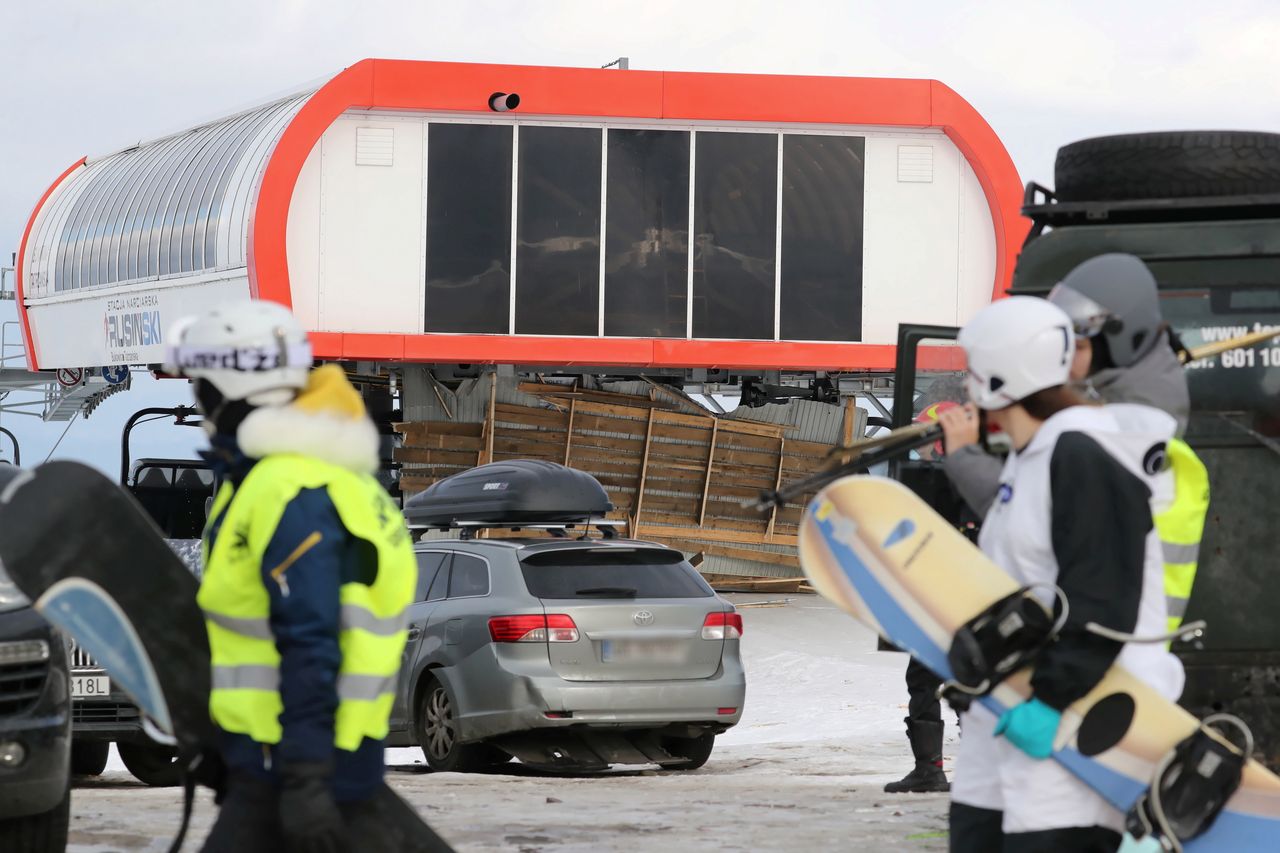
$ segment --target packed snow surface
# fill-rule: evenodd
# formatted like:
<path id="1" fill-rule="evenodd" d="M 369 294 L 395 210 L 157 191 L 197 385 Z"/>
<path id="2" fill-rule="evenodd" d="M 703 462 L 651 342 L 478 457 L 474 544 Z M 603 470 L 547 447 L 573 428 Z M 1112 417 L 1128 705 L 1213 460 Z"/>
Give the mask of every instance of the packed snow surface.
<path id="1" fill-rule="evenodd" d="M 905 773 L 911 764 L 902 722 L 905 713 L 904 654 L 877 652 L 874 635 L 816 596 L 734 595 L 734 602 L 783 601 L 775 606 L 742 608 L 745 627 L 742 649 L 748 677 L 746 708 L 740 725 L 718 738 L 715 752 L 704 769 L 686 773 L 624 767 L 609 773 L 568 777 L 539 773 L 511 764 L 498 773 L 475 775 L 429 773 L 418 749 L 388 749 L 388 782 L 460 851 L 582 851 L 693 851 L 946 850 L 946 795 L 887 795 L 881 786 Z M 70 851 L 167 850 L 180 817 L 181 798 L 179 789 L 147 789 L 135 781 L 114 756 L 102 777 L 75 781 Z M 198 802 L 185 850 L 197 850 L 217 810 L 206 794 Z"/>

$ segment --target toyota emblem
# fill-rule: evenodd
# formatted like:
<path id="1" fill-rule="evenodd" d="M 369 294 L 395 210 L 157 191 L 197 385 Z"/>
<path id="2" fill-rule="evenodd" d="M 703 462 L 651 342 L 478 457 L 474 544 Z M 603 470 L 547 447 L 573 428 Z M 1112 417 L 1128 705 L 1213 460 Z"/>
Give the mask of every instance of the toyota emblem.
<path id="1" fill-rule="evenodd" d="M 637 626 L 646 626 L 652 624 L 654 620 L 654 616 L 652 612 L 648 610 L 638 610 L 633 615 L 633 620 Z"/>

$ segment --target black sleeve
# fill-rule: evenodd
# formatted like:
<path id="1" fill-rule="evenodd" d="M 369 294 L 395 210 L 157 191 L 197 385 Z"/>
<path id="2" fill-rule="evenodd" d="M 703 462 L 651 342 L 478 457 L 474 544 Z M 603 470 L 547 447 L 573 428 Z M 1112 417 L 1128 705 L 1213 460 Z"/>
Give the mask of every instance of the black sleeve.
<path id="1" fill-rule="evenodd" d="M 1060 711 L 1090 691 L 1102 678 L 1120 652 L 1123 644 L 1084 631 L 1084 624 L 1091 622 L 1122 632 L 1131 632 L 1136 626 L 1143 583 L 1146 538 L 1152 527 L 1149 488 L 1084 433 L 1068 432 L 1059 437 L 1051 459 L 1052 545 L 1058 566 L 1058 584 L 1066 596 L 1070 614 L 1057 642 L 1042 655 L 1031 680 L 1035 697 Z"/>

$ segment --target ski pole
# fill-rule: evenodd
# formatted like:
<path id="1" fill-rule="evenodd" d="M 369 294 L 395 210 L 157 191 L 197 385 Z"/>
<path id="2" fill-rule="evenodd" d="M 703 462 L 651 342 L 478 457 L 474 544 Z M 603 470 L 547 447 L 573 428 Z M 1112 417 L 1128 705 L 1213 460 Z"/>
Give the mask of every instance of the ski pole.
<path id="1" fill-rule="evenodd" d="M 1243 335 L 1226 340 L 1208 343 L 1185 350 L 1180 354 L 1181 360 L 1184 364 L 1230 351 L 1254 346 L 1280 336 L 1280 330 L 1273 329 L 1259 331 Z"/>
<path id="2" fill-rule="evenodd" d="M 807 492 L 818 489 L 843 477 L 904 455 L 910 451 L 938 440 L 943 434 L 942 427 L 935 422 L 909 425 L 884 436 L 880 436 L 847 446 L 834 448 L 830 455 L 841 458 L 838 464 L 777 490 L 763 490 L 758 499 L 743 501 L 743 506 L 755 508 L 760 511 L 766 511 L 772 507 L 781 505 Z"/>

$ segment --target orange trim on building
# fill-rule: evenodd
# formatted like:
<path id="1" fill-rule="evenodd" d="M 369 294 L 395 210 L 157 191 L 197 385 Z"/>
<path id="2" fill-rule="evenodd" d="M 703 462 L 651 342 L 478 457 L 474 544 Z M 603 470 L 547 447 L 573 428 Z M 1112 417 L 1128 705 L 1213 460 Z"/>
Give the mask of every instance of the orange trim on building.
<path id="1" fill-rule="evenodd" d="M 833 371 L 888 370 L 894 367 L 896 346 L 855 343 L 803 343 L 764 341 L 555 337 L 437 334 L 421 335 L 318 332 L 310 335 L 316 359 L 398 361 L 431 363 L 550 365 L 554 366 L 680 368 L 692 366 L 757 370 L 818 369 Z M 930 370 L 961 370 L 964 366 L 963 353 L 956 347 L 921 347 L 918 365 Z"/>
<path id="2" fill-rule="evenodd" d="M 43 206 L 55 189 L 72 173 L 85 165 L 87 158 L 83 157 L 67 169 L 47 188 L 34 207 L 29 217 L 20 242 L 16 265 L 15 300 L 24 338 L 27 362 L 31 371 L 39 370 L 37 354 L 24 300 L 25 259 L 28 240 L 37 218 Z"/>

